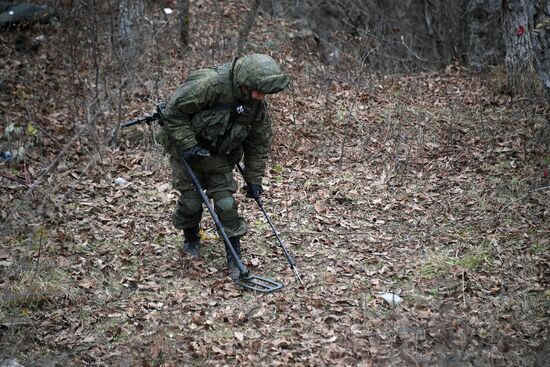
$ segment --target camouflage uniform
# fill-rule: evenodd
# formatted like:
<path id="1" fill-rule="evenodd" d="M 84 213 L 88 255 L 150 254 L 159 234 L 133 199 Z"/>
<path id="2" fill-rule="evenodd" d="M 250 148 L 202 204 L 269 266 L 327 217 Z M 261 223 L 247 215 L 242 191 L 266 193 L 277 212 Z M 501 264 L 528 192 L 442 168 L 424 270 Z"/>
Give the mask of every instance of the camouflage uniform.
<path id="1" fill-rule="evenodd" d="M 173 173 L 173 185 L 181 194 L 173 215 L 173 222 L 176 228 L 183 229 L 198 227 L 201 219 L 203 209 L 201 199 L 180 161 L 181 157 L 180 152 L 197 145 L 210 151 L 211 156 L 198 158 L 189 162 L 199 179 L 208 196 L 214 200 L 214 207 L 229 237 L 239 237 L 245 234 L 247 230 L 246 224 L 238 214 L 237 204 L 233 196 L 238 187 L 232 173 L 235 165 L 244 157 L 246 183 L 261 185 L 272 136 L 271 124 L 265 102 L 251 99 L 251 91 L 255 90 L 267 94 L 276 93 L 285 89 L 290 81 L 280 70 L 276 62 L 270 56 L 257 54 L 234 60 L 230 63 L 211 68 L 197 70 L 189 75 L 187 79 L 176 91 L 168 103 L 163 115 L 163 130 L 157 139 L 170 155 L 170 162 Z M 249 93 L 242 90 L 243 85 Z"/>

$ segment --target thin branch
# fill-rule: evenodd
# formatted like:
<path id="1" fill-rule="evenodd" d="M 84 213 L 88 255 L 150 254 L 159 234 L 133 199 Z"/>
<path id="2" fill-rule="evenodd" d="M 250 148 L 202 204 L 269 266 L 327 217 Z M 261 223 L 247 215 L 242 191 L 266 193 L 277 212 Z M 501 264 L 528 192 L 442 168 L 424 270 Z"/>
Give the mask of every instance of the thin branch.
<path id="1" fill-rule="evenodd" d="M 55 171 L 61 160 L 65 155 L 71 146 L 78 140 L 85 130 L 91 127 L 91 123 L 98 117 L 102 108 L 100 108 L 79 130 L 63 148 L 54 160 L 42 172 L 28 188 L 24 195 L 25 197 L 30 195 L 36 187 L 40 185 L 45 178 L 53 172 Z M 4 225 L 7 223 L 20 207 L 21 203 L 20 201 L 10 212 L 2 224 Z M 108 99 L 104 102 L 103 107 L 111 101 Z M 96 103 L 96 99 L 89 104 L 92 105 Z"/>
<path id="2" fill-rule="evenodd" d="M 18 177 L 13 176 L 2 172 L 0 172 L 0 177 L 6 178 L 6 179 L 14 181 L 28 188 L 29 186 L 24 180 Z"/>
<path id="3" fill-rule="evenodd" d="M 239 37 L 237 51 L 237 56 L 240 56 L 243 52 L 245 43 L 252 27 L 254 26 L 260 3 L 260 0 L 252 0 L 251 7 L 244 24 L 239 33 Z"/>
<path id="4" fill-rule="evenodd" d="M 401 41 L 402 43 L 409 52 L 410 53 L 417 59 L 424 62 L 429 62 L 429 60 L 422 58 L 419 56 L 405 43 L 404 38 L 401 34 Z"/>
<path id="5" fill-rule="evenodd" d="M 339 161 L 342 161 L 344 155 L 345 147 L 345 143 L 347 139 L 348 132 L 350 128 L 351 122 L 351 118 L 353 115 L 353 109 L 357 101 L 359 95 L 363 92 L 365 88 L 361 88 L 361 90 L 355 94 L 355 97 L 349 109 L 348 114 L 346 127 L 344 132 L 341 145 Z M 364 64 L 368 57 L 369 53 L 367 53 L 362 59 L 360 64 L 358 65 L 357 76 L 355 80 L 356 84 L 361 78 Z"/>
<path id="6" fill-rule="evenodd" d="M 530 191 L 525 195 L 517 199 L 511 201 L 500 209 L 498 213 L 500 214 L 502 212 L 508 207 L 514 203 L 522 200 L 528 197 L 533 193 L 535 192 L 544 190 L 550 188 L 550 184 L 549 186 L 544 186 Z"/>

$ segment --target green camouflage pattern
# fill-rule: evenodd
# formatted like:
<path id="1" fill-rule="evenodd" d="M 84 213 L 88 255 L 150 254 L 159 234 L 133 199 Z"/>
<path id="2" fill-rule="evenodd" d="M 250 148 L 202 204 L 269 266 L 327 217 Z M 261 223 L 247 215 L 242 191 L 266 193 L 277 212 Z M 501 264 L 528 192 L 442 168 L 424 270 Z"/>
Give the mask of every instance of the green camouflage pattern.
<path id="1" fill-rule="evenodd" d="M 200 161 L 195 163 L 195 167 L 194 171 L 202 186 L 206 189 L 206 193 L 214 202 L 214 208 L 222 223 L 226 232 L 229 237 L 240 237 L 247 233 L 247 227 L 243 218 L 239 216 L 237 203 L 233 195 L 237 189 L 237 184 L 233 176 L 232 172 L 208 173 L 197 170 L 196 167 L 200 165 Z M 181 193 L 172 216 L 174 226 L 179 229 L 194 228 L 199 226 L 203 212 L 202 200 L 200 196 L 194 189 L 191 179 L 184 170 L 182 163 L 171 156 L 170 163 L 173 174 L 173 187 Z"/>
<path id="2" fill-rule="evenodd" d="M 255 83 L 263 86 L 264 90 L 278 91 L 288 87 L 289 81 L 272 58 L 266 55 L 252 55 L 220 66 L 194 71 L 176 91 L 168 103 L 163 115 L 163 132 L 159 135 L 158 140 L 172 156 L 177 156 L 175 144 L 181 149 L 187 149 L 198 144 L 210 150 L 216 157 L 202 165 L 204 172 L 230 171 L 243 155 L 246 169 L 245 178 L 249 183 L 261 184 L 271 143 L 272 135 L 271 125 L 265 102 L 253 101 L 243 94 L 237 80 L 250 86 Z M 234 123 L 230 124 L 231 108 L 219 108 L 228 105 L 233 106 L 242 105 L 247 109 L 247 115 L 238 115 Z M 258 83 L 254 82 L 254 75 L 258 75 Z"/>
<path id="3" fill-rule="evenodd" d="M 202 209 L 190 204 L 197 202 L 196 195 L 188 177 L 177 162 L 180 158 L 179 152 L 199 144 L 211 152 L 211 156 L 194 160 L 190 164 L 199 177 L 203 177 L 204 188 L 219 205 L 215 205 L 223 225 L 228 227 L 228 233 L 239 235 L 246 230 L 243 219 L 237 216 L 237 206 L 232 194 L 236 191 L 236 183 L 231 175 L 236 163 L 244 157 L 245 172 L 244 177 L 247 183 L 261 184 L 272 139 L 272 129 L 265 102 L 250 99 L 250 92 L 254 89 L 264 93 L 275 93 L 288 87 L 289 79 L 283 74 L 274 60 L 266 55 L 254 55 L 239 59 L 235 59 L 230 63 L 194 71 L 174 93 L 162 114 L 163 128 L 157 139 L 171 156 L 171 162 L 174 179 L 174 187 L 182 194 L 174 214 L 174 223 L 177 228 L 190 228 L 198 223 Z M 241 86 L 247 87 L 247 91 L 243 91 Z M 218 183 L 224 180 L 224 185 Z"/>
<path id="4" fill-rule="evenodd" d="M 249 90 L 257 90 L 262 93 L 269 94 L 277 93 L 286 89 L 289 85 L 290 81 L 288 77 L 282 73 L 278 65 L 270 56 L 262 54 L 256 54 L 237 60 L 233 74 L 233 82 L 236 88 L 240 86 L 244 86 Z"/>

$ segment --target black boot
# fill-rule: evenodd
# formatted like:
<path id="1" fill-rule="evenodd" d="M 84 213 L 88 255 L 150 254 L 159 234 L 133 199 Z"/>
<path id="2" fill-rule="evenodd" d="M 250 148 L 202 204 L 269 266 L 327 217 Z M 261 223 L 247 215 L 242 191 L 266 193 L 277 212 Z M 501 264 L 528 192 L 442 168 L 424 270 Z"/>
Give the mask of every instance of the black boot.
<path id="1" fill-rule="evenodd" d="M 227 264 L 230 278 L 233 280 L 239 279 L 240 275 L 240 271 L 237 265 L 237 261 L 236 261 L 227 245 L 226 246 L 226 252 Z M 240 259 L 241 258 L 240 247 L 240 237 L 231 237 L 229 239 L 233 248 Z"/>
<path id="2" fill-rule="evenodd" d="M 185 237 L 183 248 L 183 252 L 188 255 L 194 259 L 198 259 L 200 256 L 200 245 L 199 228 L 196 227 L 184 229 L 184 239 Z"/>

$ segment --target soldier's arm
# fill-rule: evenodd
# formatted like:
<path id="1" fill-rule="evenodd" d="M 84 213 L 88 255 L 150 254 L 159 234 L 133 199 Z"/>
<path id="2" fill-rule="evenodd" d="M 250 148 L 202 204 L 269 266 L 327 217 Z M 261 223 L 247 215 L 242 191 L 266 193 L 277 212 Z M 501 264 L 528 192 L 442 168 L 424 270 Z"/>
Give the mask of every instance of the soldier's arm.
<path id="1" fill-rule="evenodd" d="M 213 97 L 211 85 L 208 80 L 200 81 L 187 81 L 177 89 L 167 105 L 163 118 L 165 131 L 172 140 L 183 149 L 187 149 L 197 144 L 193 129 L 191 122 L 192 116 L 196 113 L 208 107 Z"/>
<path id="2" fill-rule="evenodd" d="M 261 185 L 265 171 L 266 163 L 271 146 L 272 138 L 272 133 L 271 122 L 266 109 L 264 111 L 264 116 L 260 121 L 256 121 L 252 124 L 252 128 L 249 134 L 243 143 L 245 171 L 244 177 L 247 183 L 252 184 L 257 184 Z"/>

